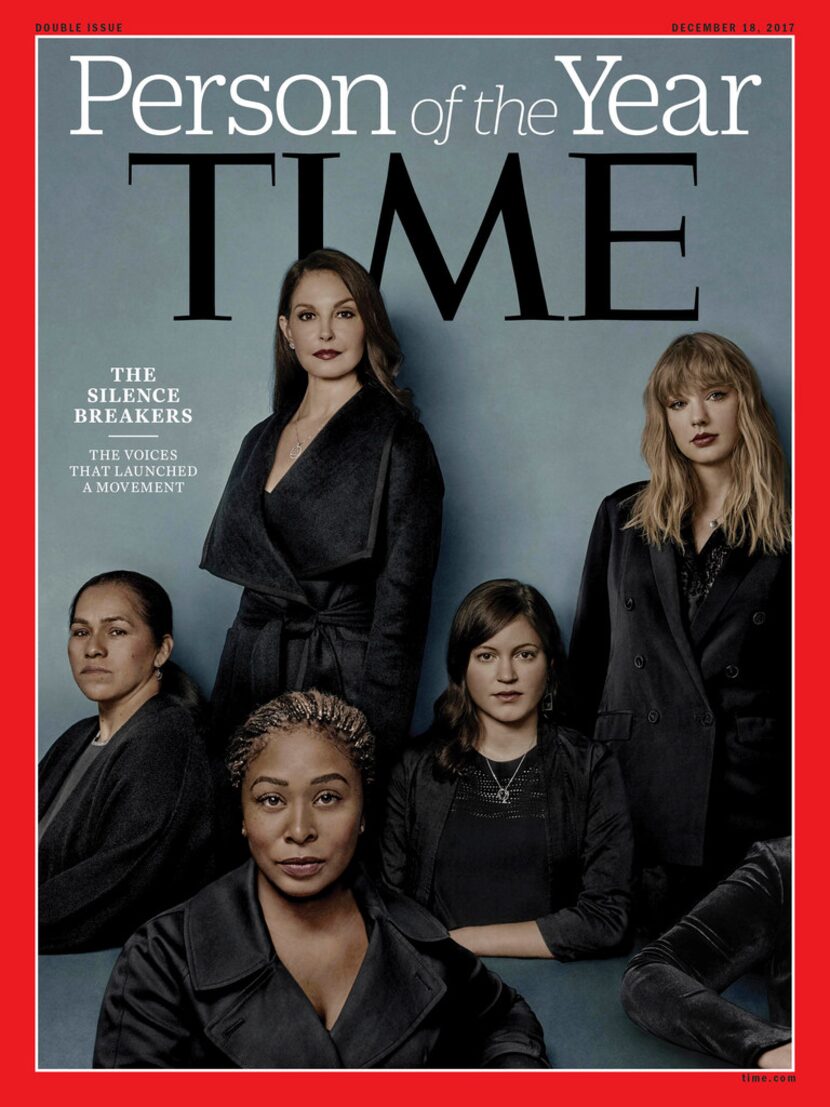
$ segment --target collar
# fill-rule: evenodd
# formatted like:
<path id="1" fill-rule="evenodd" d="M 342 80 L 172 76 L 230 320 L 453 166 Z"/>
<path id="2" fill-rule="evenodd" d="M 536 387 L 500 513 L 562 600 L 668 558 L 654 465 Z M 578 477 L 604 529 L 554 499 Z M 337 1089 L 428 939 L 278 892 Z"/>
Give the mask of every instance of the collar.
<path id="1" fill-rule="evenodd" d="M 210 884 L 186 904 L 184 923 L 186 955 L 193 985 L 196 990 L 207 990 L 232 984 L 253 975 L 278 961 L 261 909 L 257 893 L 257 866 L 251 858 L 237 869 Z M 447 938 L 447 930 L 423 908 L 408 897 L 391 890 L 382 891 L 358 868 L 353 885 L 355 897 L 371 931 L 374 923 L 380 920 L 388 921 L 406 940 L 420 944 L 442 941 Z"/>

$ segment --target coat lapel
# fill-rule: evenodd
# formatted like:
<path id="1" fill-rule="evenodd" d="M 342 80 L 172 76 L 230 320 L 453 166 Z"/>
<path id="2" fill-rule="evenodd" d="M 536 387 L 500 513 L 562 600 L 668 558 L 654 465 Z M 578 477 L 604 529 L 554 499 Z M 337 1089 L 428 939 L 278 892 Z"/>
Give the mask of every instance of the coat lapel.
<path id="1" fill-rule="evenodd" d="M 678 579 L 676 556 L 673 545 L 666 543 L 658 547 L 648 543 L 648 550 L 655 581 L 667 621 L 679 653 L 696 688 L 704 701 L 709 702 L 699 665 L 684 626 L 681 611 L 681 600 Z"/>
<path id="2" fill-rule="evenodd" d="M 446 985 L 419 951 L 401 935 L 386 916 L 375 917 L 368 950 L 354 985 L 331 1032 L 331 1036 L 346 1067 L 355 1068 L 375 1067 L 412 1035 L 446 993 Z"/>
<path id="3" fill-rule="evenodd" d="M 699 647 L 738 587 L 752 570 L 761 557 L 757 552 L 751 556 L 741 547 L 730 550 L 719 573 L 716 577 L 708 594 L 704 600 L 690 626 L 690 634 L 693 645 Z"/>
<path id="4" fill-rule="evenodd" d="M 253 429 L 243 442 L 204 545 L 201 567 L 216 575 L 261 592 L 303 603 L 305 599 L 300 580 L 313 578 L 372 554 L 376 540 L 395 426 L 402 415 L 395 402 L 367 384 L 336 413 L 269 495 L 275 497 L 273 508 L 280 523 L 281 542 L 275 544 L 266 526 L 263 509 L 264 488 L 280 435 L 293 411 L 279 412 Z"/>
<path id="5" fill-rule="evenodd" d="M 275 954 L 256 896 L 257 868 L 250 862 L 207 888 L 185 906 L 185 943 L 188 966 L 197 1000 L 206 1010 L 205 1034 L 221 1053 L 242 1068 L 356 1068 L 376 1065 L 413 1032 L 445 994 L 446 986 L 428 961 L 398 930 L 376 890 L 359 877 L 354 891 L 371 926 L 370 944 L 354 985 L 331 1032 L 327 1031 L 302 990 Z M 424 940 L 433 940 L 437 935 L 429 933 Z"/>

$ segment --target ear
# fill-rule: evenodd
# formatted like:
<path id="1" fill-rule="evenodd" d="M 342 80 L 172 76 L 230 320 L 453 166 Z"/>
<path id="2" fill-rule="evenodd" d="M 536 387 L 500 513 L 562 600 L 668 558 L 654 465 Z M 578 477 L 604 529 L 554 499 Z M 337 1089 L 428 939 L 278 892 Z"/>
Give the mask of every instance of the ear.
<path id="1" fill-rule="evenodd" d="M 281 332 L 288 342 L 292 341 L 290 325 L 286 316 L 280 315 L 278 318 L 278 322 Z"/>
<path id="2" fill-rule="evenodd" d="M 166 634 L 163 638 L 161 644 L 158 649 L 154 659 L 154 666 L 160 669 L 169 658 L 172 652 L 174 641 L 170 634 Z"/>

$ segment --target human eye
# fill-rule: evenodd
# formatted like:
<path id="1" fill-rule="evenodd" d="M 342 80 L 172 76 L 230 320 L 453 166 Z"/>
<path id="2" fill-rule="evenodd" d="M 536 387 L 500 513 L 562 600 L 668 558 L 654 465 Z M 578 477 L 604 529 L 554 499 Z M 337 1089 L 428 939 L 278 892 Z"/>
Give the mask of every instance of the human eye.
<path id="1" fill-rule="evenodd" d="M 111 627 L 109 632 L 110 636 L 114 637 L 123 636 L 128 633 L 126 629 L 127 628 L 116 626 Z"/>
<path id="2" fill-rule="evenodd" d="M 681 399 L 676 399 L 668 402 L 667 406 L 668 410 L 675 411 L 679 411 L 683 409 L 686 405 L 686 401 Z"/>
<path id="3" fill-rule="evenodd" d="M 267 809 L 275 809 L 283 806 L 284 802 L 283 798 L 278 793 L 265 793 L 255 797 L 255 802 L 260 806 Z"/>
<path id="4" fill-rule="evenodd" d="M 357 314 L 355 310 L 348 308 L 344 308 L 339 310 L 337 314 L 341 317 L 345 319 L 351 319 L 356 318 Z"/>
<path id="5" fill-rule="evenodd" d="M 706 400 L 719 401 L 723 399 L 728 395 L 728 391 L 724 389 L 715 389 L 706 395 Z"/>
<path id="6" fill-rule="evenodd" d="M 488 662 L 492 660 L 495 656 L 493 652 L 489 650 L 480 650 L 475 653 L 476 660 L 483 662 Z"/>
<path id="7" fill-rule="evenodd" d="M 309 321 L 314 317 L 314 313 L 306 309 L 297 312 L 297 318 L 301 321 Z"/>
<path id="8" fill-rule="evenodd" d="M 531 649 L 525 649 L 518 651 L 517 656 L 521 659 L 527 661 L 532 661 L 537 657 L 538 651 Z"/>
<path id="9" fill-rule="evenodd" d="M 341 795 L 334 791 L 330 790 L 326 790 L 315 797 L 315 803 L 320 806 L 326 807 L 335 805 L 342 799 Z"/>
<path id="10" fill-rule="evenodd" d="M 81 627 L 75 627 L 70 629 L 70 637 L 80 638 L 85 637 L 88 633 L 87 628 Z"/>

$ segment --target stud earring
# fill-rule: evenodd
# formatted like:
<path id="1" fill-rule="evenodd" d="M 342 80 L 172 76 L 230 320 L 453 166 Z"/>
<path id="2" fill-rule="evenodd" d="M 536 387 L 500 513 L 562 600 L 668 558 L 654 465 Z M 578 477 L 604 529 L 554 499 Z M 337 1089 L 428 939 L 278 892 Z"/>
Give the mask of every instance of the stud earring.
<path id="1" fill-rule="evenodd" d="M 289 346 L 291 350 L 294 350 L 295 349 L 295 345 L 293 342 L 289 342 Z"/>
<path id="2" fill-rule="evenodd" d="M 156 667 L 158 668 L 155 669 L 155 674 L 154 674 L 157 681 L 161 681 L 162 679 L 162 673 L 161 668 Z"/>

